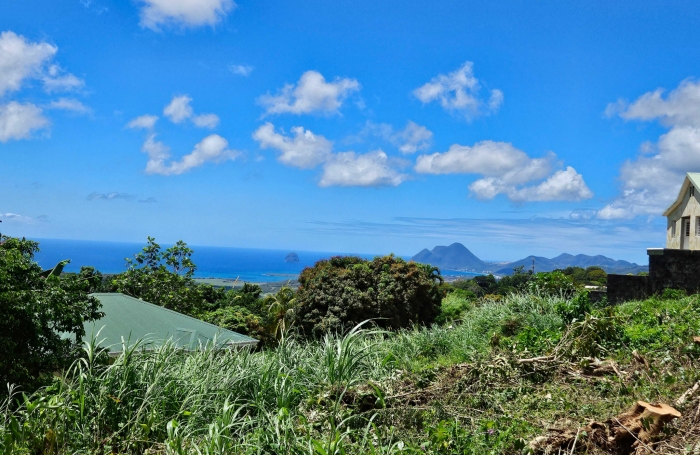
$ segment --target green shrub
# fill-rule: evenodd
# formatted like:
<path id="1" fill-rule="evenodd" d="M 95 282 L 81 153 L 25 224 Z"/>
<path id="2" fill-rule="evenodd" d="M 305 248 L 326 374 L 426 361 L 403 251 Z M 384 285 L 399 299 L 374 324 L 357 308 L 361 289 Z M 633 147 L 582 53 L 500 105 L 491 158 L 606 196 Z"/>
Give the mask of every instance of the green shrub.
<path id="1" fill-rule="evenodd" d="M 572 298 L 569 300 L 563 300 L 557 304 L 556 309 L 557 313 L 561 316 L 564 322 L 568 324 L 576 320 L 580 320 L 584 319 L 586 314 L 591 312 L 592 306 L 587 291 L 583 291 L 578 293 Z"/>
<path id="2" fill-rule="evenodd" d="M 675 289 L 667 288 L 663 290 L 662 297 L 664 299 L 680 299 L 686 296 L 687 294 L 685 290 L 679 289 Z"/>
<path id="3" fill-rule="evenodd" d="M 335 257 L 317 262 L 314 266 L 302 270 L 294 315 L 295 324 L 304 334 L 318 336 L 329 331 L 342 331 L 371 318 L 379 327 L 395 329 L 416 324 L 431 324 L 440 312 L 441 294 L 438 286 L 442 279 L 437 268 L 409 262 L 391 255 L 375 258 L 370 261 L 357 257 Z"/>
<path id="4" fill-rule="evenodd" d="M 576 290 L 573 279 L 569 276 L 560 271 L 555 271 L 551 272 L 543 272 L 537 273 L 533 276 L 532 280 L 528 282 L 528 286 L 531 293 L 543 295 L 554 295 L 569 296 L 573 294 Z"/>
<path id="5" fill-rule="evenodd" d="M 460 319 L 463 313 L 473 306 L 472 302 L 476 297 L 474 293 L 460 289 L 456 289 L 442 299 L 440 312 L 436 318 L 435 322 L 442 324 Z"/>

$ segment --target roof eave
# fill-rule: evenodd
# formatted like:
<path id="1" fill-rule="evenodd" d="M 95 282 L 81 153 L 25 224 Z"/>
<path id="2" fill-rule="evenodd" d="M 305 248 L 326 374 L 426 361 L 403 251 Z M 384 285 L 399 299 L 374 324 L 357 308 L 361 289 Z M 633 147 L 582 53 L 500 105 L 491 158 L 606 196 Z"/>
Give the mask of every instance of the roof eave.
<path id="1" fill-rule="evenodd" d="M 681 203 L 684 194 L 691 180 L 690 173 L 688 173 L 685 178 L 681 187 L 678 195 L 675 201 L 663 212 L 662 216 L 669 216 L 674 209 Z"/>

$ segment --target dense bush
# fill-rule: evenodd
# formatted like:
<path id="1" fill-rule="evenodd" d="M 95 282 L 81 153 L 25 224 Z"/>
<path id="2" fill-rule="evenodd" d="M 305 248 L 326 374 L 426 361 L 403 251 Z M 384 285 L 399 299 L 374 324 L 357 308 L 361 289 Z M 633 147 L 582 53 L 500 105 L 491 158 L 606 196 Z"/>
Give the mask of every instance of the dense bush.
<path id="1" fill-rule="evenodd" d="M 396 329 L 414 324 L 431 324 L 440 312 L 441 294 L 438 285 L 442 280 L 438 269 L 413 262 L 407 262 L 392 255 L 375 258 L 370 261 L 357 257 L 335 257 L 317 262 L 313 267 L 304 269 L 299 278 L 300 286 L 296 300 L 294 320 L 304 334 L 317 336 L 329 331 L 339 331 L 353 326 L 365 320 L 372 319 L 380 327 Z"/>
<path id="2" fill-rule="evenodd" d="M 56 274 L 42 273 L 40 266 L 32 259 L 38 250 L 38 243 L 23 239 L 0 237 L 0 357 L 0 395 L 4 394 L 8 383 L 18 385 L 25 390 L 33 388 L 45 381 L 54 372 L 66 366 L 84 334 L 83 322 L 101 317 L 99 301 L 87 295 L 99 283 L 100 275 L 91 268 L 84 268 L 81 273 L 62 278 Z M 71 335 L 65 338 L 61 337 L 62 333 Z"/>
<path id="3" fill-rule="evenodd" d="M 581 286 L 585 285 L 604 286 L 607 284 L 607 274 L 601 267 L 595 266 L 590 266 L 585 269 L 578 267 L 569 267 L 557 270 L 572 278 L 574 284 Z"/>

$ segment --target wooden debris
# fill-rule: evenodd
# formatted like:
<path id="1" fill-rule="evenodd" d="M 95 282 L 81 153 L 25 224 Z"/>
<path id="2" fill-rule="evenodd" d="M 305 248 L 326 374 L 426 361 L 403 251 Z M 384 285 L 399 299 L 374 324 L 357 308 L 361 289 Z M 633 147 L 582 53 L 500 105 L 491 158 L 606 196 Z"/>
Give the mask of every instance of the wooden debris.
<path id="1" fill-rule="evenodd" d="M 692 387 L 687 390 L 676 400 L 675 404 L 678 406 L 682 406 L 687 400 L 689 398 L 700 388 L 700 382 L 696 382 Z"/>
<path id="2" fill-rule="evenodd" d="M 693 342 L 697 344 L 700 344 L 700 336 L 693 336 Z"/>
<path id="3" fill-rule="evenodd" d="M 554 453 L 565 451 L 573 453 L 577 437 L 580 433 L 587 435 L 587 441 L 610 453 L 619 454 L 629 454 L 642 455 L 654 452 L 651 446 L 653 438 L 660 433 L 666 423 L 681 416 L 680 412 L 668 405 L 662 403 L 652 404 L 642 401 L 637 401 L 629 410 L 618 416 L 601 423 L 595 421 L 583 428 L 576 431 L 569 429 L 556 430 L 550 431 L 550 435 L 537 437 L 529 443 L 530 450 L 539 453 Z"/>
<path id="4" fill-rule="evenodd" d="M 640 364 L 646 366 L 644 367 L 649 368 L 649 364 L 647 360 L 639 354 L 637 350 L 632 350 L 632 355 L 636 362 Z"/>

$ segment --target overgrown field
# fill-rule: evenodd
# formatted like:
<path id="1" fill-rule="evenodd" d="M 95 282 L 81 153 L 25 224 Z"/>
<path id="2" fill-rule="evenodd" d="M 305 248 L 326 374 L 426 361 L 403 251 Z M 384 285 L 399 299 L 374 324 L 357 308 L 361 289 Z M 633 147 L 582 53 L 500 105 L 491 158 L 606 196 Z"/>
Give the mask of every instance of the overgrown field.
<path id="1" fill-rule="evenodd" d="M 92 347 L 86 347 L 85 356 L 49 386 L 27 397 L 16 391 L 0 411 L 0 448 L 3 453 L 57 453 L 352 454 L 426 453 L 431 454 L 492 454 L 528 452 L 528 442 L 557 428 L 578 430 L 594 419 L 602 421 L 626 409 L 637 400 L 660 401 L 676 406 L 684 416 L 666 427 L 652 450 L 658 453 L 700 453 L 700 431 L 695 429 L 699 402 L 692 396 L 678 407 L 673 402 L 700 378 L 698 367 L 700 348 L 691 338 L 700 334 L 700 297 L 694 296 L 631 302 L 615 307 L 593 307 L 584 295 L 569 299 L 531 295 L 513 295 L 499 300 L 455 301 L 443 303 L 464 311 L 457 322 L 390 333 L 371 330 L 368 324 L 343 336 L 302 343 L 289 334 L 276 348 L 260 352 L 207 350 L 187 354 L 169 347 L 143 352 L 135 346 L 110 363 Z M 571 453 L 601 453 L 581 435 Z"/>

